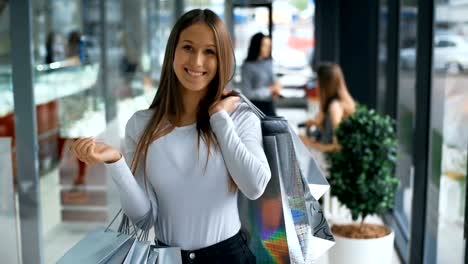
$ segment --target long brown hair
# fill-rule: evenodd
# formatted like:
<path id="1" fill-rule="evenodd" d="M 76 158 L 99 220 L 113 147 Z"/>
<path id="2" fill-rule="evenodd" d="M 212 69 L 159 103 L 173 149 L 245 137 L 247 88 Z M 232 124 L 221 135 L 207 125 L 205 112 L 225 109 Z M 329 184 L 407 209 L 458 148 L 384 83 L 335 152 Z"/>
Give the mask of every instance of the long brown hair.
<path id="1" fill-rule="evenodd" d="M 146 183 L 146 159 L 149 145 L 158 138 L 165 135 L 174 129 L 174 123 L 180 120 L 184 112 L 184 108 L 181 91 L 179 89 L 179 82 L 173 68 L 173 64 L 176 47 L 178 43 L 181 32 L 188 27 L 197 23 L 204 23 L 212 29 L 214 35 L 217 52 L 217 70 L 215 76 L 208 86 L 206 94 L 200 101 L 198 107 L 197 118 L 198 146 L 201 138 L 207 146 L 207 163 L 210 153 L 210 149 L 213 145 L 217 147 L 215 136 L 210 126 L 208 109 L 221 99 L 223 89 L 232 77 L 234 72 L 234 54 L 230 36 L 226 27 L 220 18 L 212 11 L 208 9 L 194 9 L 181 16 L 175 24 L 170 34 L 166 48 L 161 74 L 159 87 L 155 96 L 149 108 L 154 110 L 152 116 L 138 141 L 134 157 L 131 164 L 131 170 L 135 174 L 137 167 L 142 160 L 145 173 L 145 185 Z M 232 189 L 233 183 L 231 178 L 230 190 Z"/>
<path id="2" fill-rule="evenodd" d="M 341 69 L 339 65 L 334 63 L 321 63 L 317 69 L 317 75 L 319 88 L 320 108 L 323 113 L 326 113 L 331 102 L 335 99 L 340 98 L 338 93 L 340 86 L 345 85 L 344 77 Z"/>

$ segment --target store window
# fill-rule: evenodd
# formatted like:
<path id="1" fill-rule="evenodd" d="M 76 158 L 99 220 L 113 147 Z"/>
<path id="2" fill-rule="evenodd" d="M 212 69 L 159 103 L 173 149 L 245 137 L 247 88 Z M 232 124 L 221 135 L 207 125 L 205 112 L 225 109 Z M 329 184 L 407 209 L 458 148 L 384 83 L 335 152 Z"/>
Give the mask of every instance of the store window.
<path id="1" fill-rule="evenodd" d="M 315 6 L 313 2 L 307 1 L 291 1 L 277 0 L 271 2 L 271 9 L 269 9 L 269 4 L 261 4 L 248 6 L 244 6 L 240 3 L 234 7 L 234 33 L 235 51 L 237 67 L 234 83 L 241 86 L 240 68 L 246 57 L 251 37 L 256 33 L 260 32 L 266 35 L 271 35 L 272 41 L 272 56 L 274 64 L 274 72 L 279 76 L 279 81 L 283 87 L 283 94 L 285 98 L 304 98 L 305 94 L 303 88 L 310 82 L 313 77 L 313 73 L 311 67 L 314 57 L 315 38 L 314 37 L 314 24 Z M 270 33 L 270 11 L 271 12 L 272 24 Z"/>
<path id="2" fill-rule="evenodd" d="M 466 197 L 467 148 L 468 144 L 468 90 L 466 89 L 468 81 L 468 32 L 467 28 L 468 20 L 468 1 L 436 1 L 435 11 L 432 83 L 432 93 L 439 99 L 433 101 L 431 106 L 432 112 L 441 115 L 440 122 L 432 133 L 435 141 L 433 152 L 438 159 L 433 161 L 440 175 L 436 175 L 434 180 L 438 186 L 439 198 L 438 212 L 433 212 L 438 222 L 436 235 L 437 247 L 437 263 L 466 263 L 464 232 Z"/>
<path id="3" fill-rule="evenodd" d="M 32 29 L 34 60 L 34 97 L 36 106 L 39 153 L 40 197 L 45 263 L 54 263 L 70 247 L 80 239 L 86 232 L 79 233 L 74 236 L 70 224 L 81 222 L 91 228 L 107 220 L 107 184 L 105 173 L 98 176 L 101 166 L 88 166 L 74 157 L 68 149 L 75 139 L 82 137 L 103 137 L 107 129 L 105 113 L 106 109 L 103 90 L 100 80 L 102 73 L 100 50 L 101 45 L 99 32 L 94 27 L 99 24 L 99 20 L 95 20 L 99 13 L 99 6 L 91 1 L 87 2 L 77 0 L 65 2 L 54 0 L 50 1 L 33 1 L 32 6 Z"/>
<path id="4" fill-rule="evenodd" d="M 315 43 L 314 32 L 314 19 L 315 5 L 309 1 L 292 1 L 276 0 L 272 2 L 273 13 L 272 15 L 273 21 L 272 44 L 272 55 L 277 67 L 277 72 L 282 75 L 288 75 L 290 79 L 282 82 L 283 86 L 296 86 L 298 83 L 305 84 L 312 74 L 310 66 L 313 60 Z"/>
<path id="5" fill-rule="evenodd" d="M 416 101 L 415 102 L 416 89 L 416 54 L 417 32 L 417 4 L 413 1 L 401 1 L 399 33 L 400 41 L 400 58 L 398 88 L 397 113 L 398 159 L 396 170 L 397 175 L 400 179 L 400 184 L 396 196 L 396 203 L 394 213 L 396 220 L 402 228 L 402 234 L 408 242 L 412 215 L 411 216 L 413 196 L 414 174 L 413 150 Z"/>

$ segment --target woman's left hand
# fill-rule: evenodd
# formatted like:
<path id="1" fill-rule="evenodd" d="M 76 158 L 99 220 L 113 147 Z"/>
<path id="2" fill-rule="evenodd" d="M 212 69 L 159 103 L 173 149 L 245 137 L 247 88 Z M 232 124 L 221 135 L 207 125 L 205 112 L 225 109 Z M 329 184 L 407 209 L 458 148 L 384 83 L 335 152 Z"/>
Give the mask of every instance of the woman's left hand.
<path id="1" fill-rule="evenodd" d="M 210 116 L 220 111 L 224 110 L 228 112 L 228 113 L 234 111 L 237 107 L 237 106 L 240 101 L 240 97 L 238 96 L 232 95 L 234 91 L 232 90 L 227 90 L 227 89 L 223 91 L 223 95 L 224 99 L 222 99 L 213 106 L 210 108 L 209 113 Z"/>

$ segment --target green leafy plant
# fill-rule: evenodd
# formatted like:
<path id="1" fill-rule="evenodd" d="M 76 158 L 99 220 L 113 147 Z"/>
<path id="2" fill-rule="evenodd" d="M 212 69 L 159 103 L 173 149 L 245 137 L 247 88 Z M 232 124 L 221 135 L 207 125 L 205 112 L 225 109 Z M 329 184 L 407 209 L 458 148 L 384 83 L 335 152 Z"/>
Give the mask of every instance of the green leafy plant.
<path id="1" fill-rule="evenodd" d="M 397 143 L 393 120 L 388 116 L 383 116 L 363 106 L 358 106 L 356 112 L 341 123 L 335 132 L 338 141 L 341 146 L 341 151 L 328 154 L 330 165 L 329 171 L 330 175 L 329 181 L 331 188 L 331 194 L 337 197 L 339 201 L 351 211 L 352 219 L 357 220 L 360 216 L 363 224 L 366 215 L 381 214 L 393 207 L 395 194 L 399 181 L 394 175 L 394 168 L 396 163 Z"/>

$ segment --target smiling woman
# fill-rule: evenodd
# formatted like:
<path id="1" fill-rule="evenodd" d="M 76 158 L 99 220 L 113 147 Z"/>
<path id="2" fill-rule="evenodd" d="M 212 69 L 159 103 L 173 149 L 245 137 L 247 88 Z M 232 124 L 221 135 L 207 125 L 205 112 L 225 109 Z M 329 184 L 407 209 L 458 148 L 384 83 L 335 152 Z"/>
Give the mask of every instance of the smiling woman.
<path id="1" fill-rule="evenodd" d="M 205 23 L 197 23 L 182 32 L 176 49 L 173 66 L 176 75 L 185 93 L 193 92 L 198 93 L 204 93 L 204 89 L 215 76 L 217 68 L 217 61 L 215 39 L 212 31 Z"/>
<path id="2" fill-rule="evenodd" d="M 77 140 L 71 149 L 79 159 L 87 163 L 105 163 L 119 190 L 123 210 L 134 223 L 141 221 L 143 217 L 154 225 L 155 235 L 160 244 L 181 247 L 183 263 L 219 263 L 255 263 L 255 257 L 249 249 L 245 237 L 240 231 L 241 227 L 237 205 L 237 197 L 239 189 L 249 199 L 256 199 L 262 195 L 272 175 L 263 148 L 260 121 L 247 105 L 239 103 L 239 97 L 228 96 L 231 91 L 224 90 L 233 73 L 234 59 L 230 35 L 221 20 L 213 11 L 196 9 L 184 14 L 177 22 L 171 32 L 166 49 L 159 89 L 149 109 L 136 112 L 127 123 L 124 155 L 107 144 L 87 138 Z"/>

